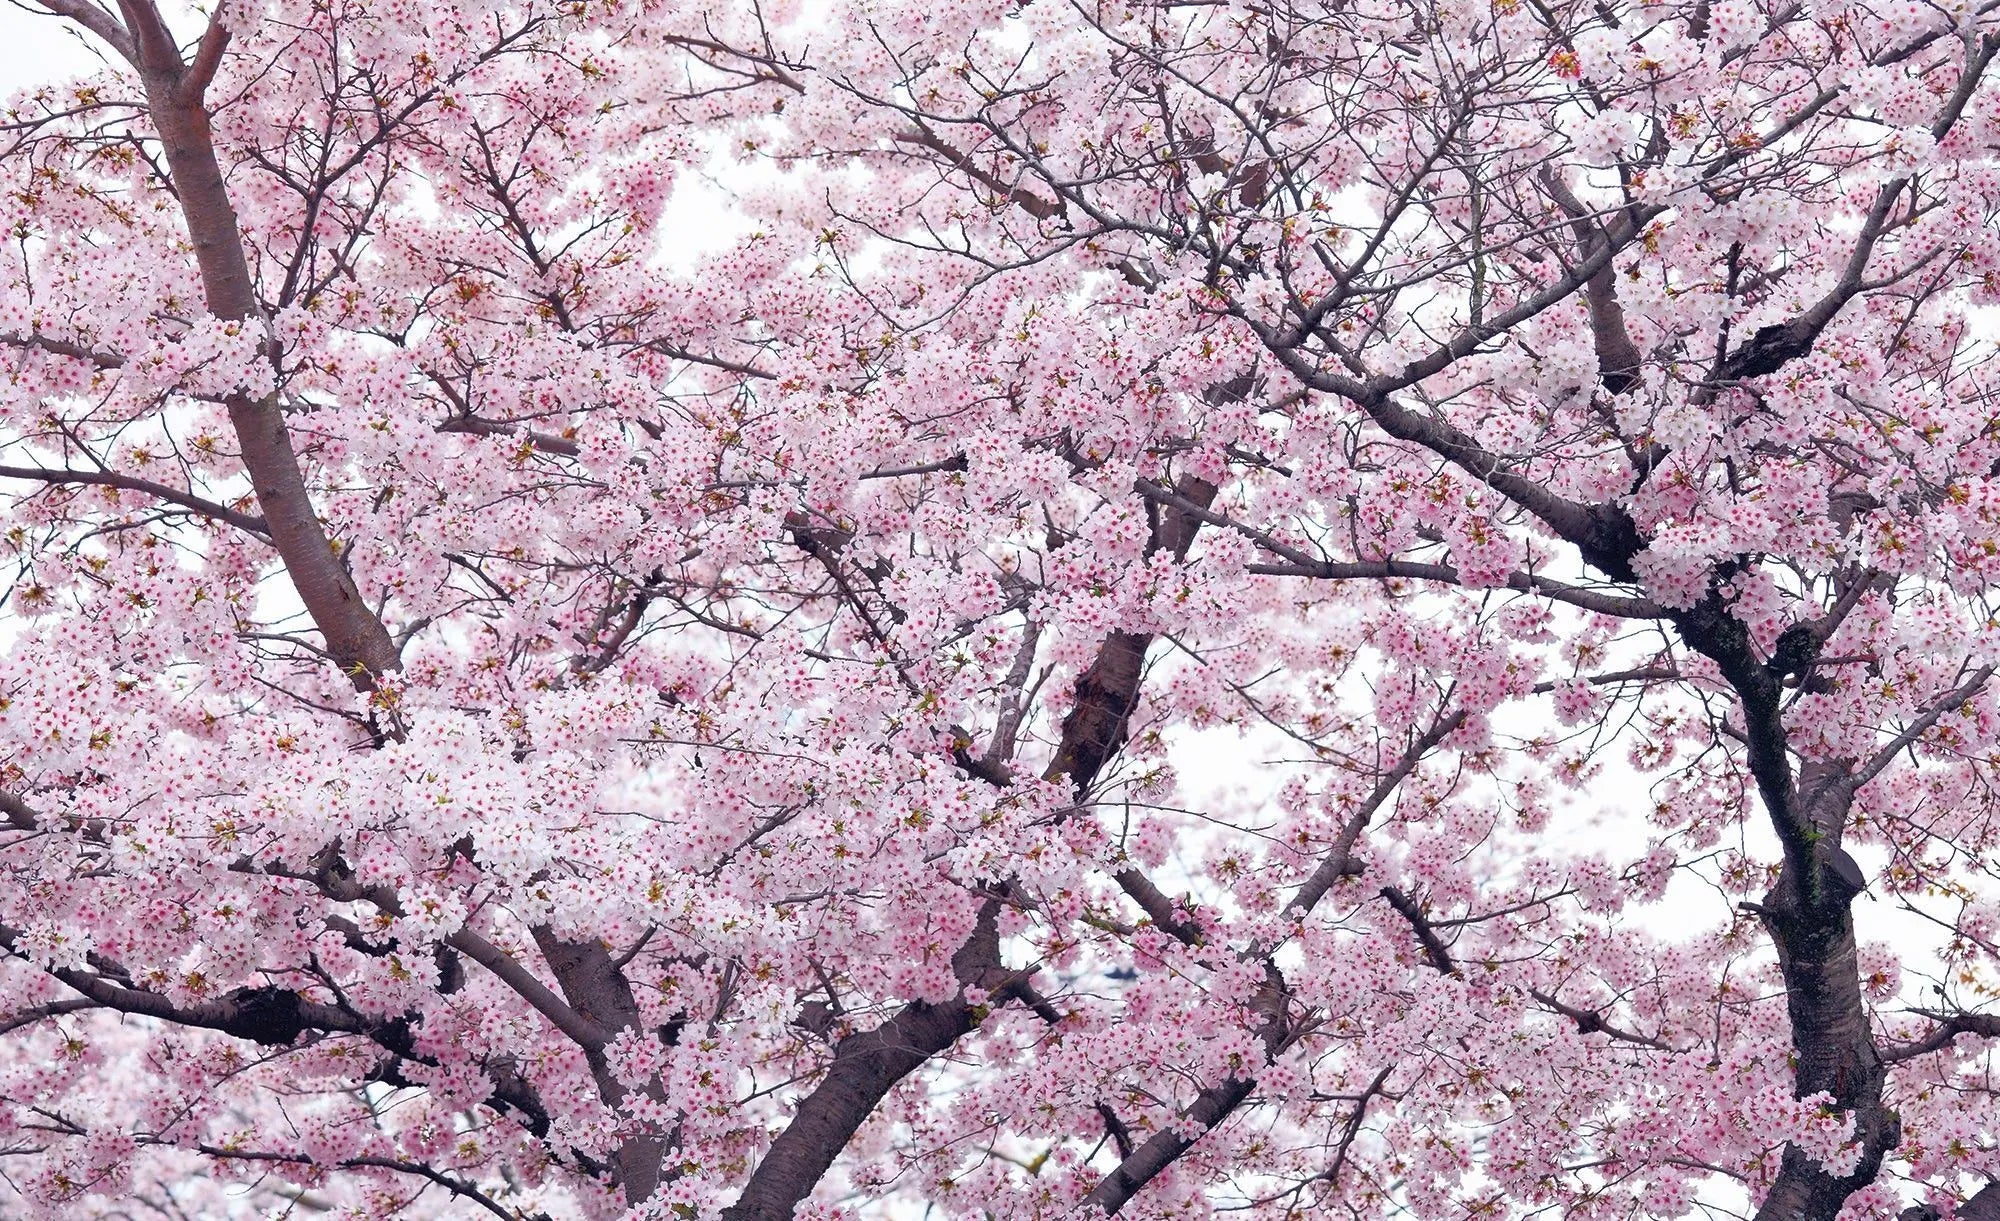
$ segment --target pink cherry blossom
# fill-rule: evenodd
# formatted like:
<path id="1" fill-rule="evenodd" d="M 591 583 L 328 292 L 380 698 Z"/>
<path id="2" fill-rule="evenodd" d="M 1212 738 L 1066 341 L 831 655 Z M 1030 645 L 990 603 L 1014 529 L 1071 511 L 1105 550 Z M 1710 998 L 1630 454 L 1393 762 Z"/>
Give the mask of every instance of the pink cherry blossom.
<path id="1" fill-rule="evenodd" d="M 0 1212 L 10 1217 L 1016 1218 L 1985 1217 L 2000 1208 L 1990 1047 L 2000 1036 L 1999 717 L 2000 439 L 1989 306 L 2000 299 L 2000 16 L 1990 4 L 1127 3 L 713 0 L 712 4 L 33 0 L 7 21 L 62 20 L 102 55 L 93 75 L 11 83 L 0 130 L 0 1074 Z"/>

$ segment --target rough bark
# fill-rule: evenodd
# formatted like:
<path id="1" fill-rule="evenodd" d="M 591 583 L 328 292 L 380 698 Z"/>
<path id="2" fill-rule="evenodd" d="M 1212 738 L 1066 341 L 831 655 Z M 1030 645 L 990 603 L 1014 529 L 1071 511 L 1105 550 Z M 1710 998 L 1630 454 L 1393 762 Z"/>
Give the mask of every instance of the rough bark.
<path id="1" fill-rule="evenodd" d="M 1075 700 L 1047 775 L 1050 780 L 1067 775 L 1081 798 L 1125 740 L 1130 713 L 1136 703 L 1143 676 L 1144 660 L 1155 638 L 1148 633 L 1110 632 L 1091 666 L 1077 679 Z M 1173 492 L 1186 508 L 1148 503 L 1154 515 L 1153 535 L 1147 552 L 1166 551 L 1183 560 L 1203 522 L 1200 514 L 1212 504 L 1219 489 L 1200 479 L 1183 479 Z M 1235 394 L 1247 393 L 1248 385 L 1237 379 Z"/>
<path id="2" fill-rule="evenodd" d="M 821 1083 L 800 1102 L 796 1113 L 757 1166 L 739 1199 L 721 1214 L 723 1221 L 786 1221 L 817 1184 L 858 1129 L 893 1086 L 976 1027 L 980 1010 L 967 1001 L 962 987 L 958 995 L 937 1004 L 911 1003 L 879 1026 L 841 1038 Z M 996 921 L 998 901 L 989 899 L 981 908 L 974 932 L 953 957 L 954 971 L 962 986 L 994 985 L 1005 973 L 999 961 Z"/>
<path id="3" fill-rule="evenodd" d="M 1837 866 L 1840 840 L 1857 785 L 1853 761 L 1811 762 L 1794 771 L 1782 715 L 1783 675 L 1810 667 L 1817 652 L 1818 638 L 1803 634 L 1767 662 L 1757 659 L 1746 628 L 1730 614 L 1718 594 L 1675 619 L 1687 645 L 1713 660 L 1737 694 L 1744 721 L 1747 762 L 1785 857 L 1779 881 L 1757 910 L 1776 949 L 1787 993 L 1797 1097 L 1829 1094 L 1832 1106 L 1852 1117 L 1859 1159 L 1852 1173 L 1836 1176 L 1795 1147 L 1785 1149 L 1780 1171 L 1756 1214 L 1757 1221 L 1833 1221 L 1851 1193 L 1876 1179 L 1883 1156 L 1900 1141 L 1900 1121 L 1884 1100 L 1886 1070 L 1872 1036 L 1861 992 L 1851 905 L 1856 893 Z"/>
<path id="4" fill-rule="evenodd" d="M 543 925 L 533 930 L 536 941 L 571 1009 L 608 1036 L 627 1029 L 642 1030 L 642 1016 L 631 986 L 602 942 L 572 942 L 561 939 Z M 673 1142 L 671 1133 L 627 1134 L 613 1155 L 613 1169 L 628 1204 L 637 1204 L 651 1197 L 660 1185 L 665 1156 Z M 605 1054 L 608 1038 L 580 1039 L 601 1099 L 614 1108 L 632 1092 L 615 1075 Z M 664 1094 L 656 1077 L 641 1088 L 657 1100 L 664 1101 Z"/>
<path id="5" fill-rule="evenodd" d="M 807 1096 L 754 1171 L 739 1199 L 721 1214 L 723 1221 L 786 1221 L 813 1190 L 851 1138 L 893 1086 L 976 1028 L 977 1014 L 961 993 L 940 1004 L 910 1003 L 877 1027 L 842 1038 L 824 1077 Z M 1138 697 L 1151 635 L 1113 632 L 1077 683 L 1077 694 L 1046 774 L 1049 779 L 1066 778 L 1079 801 L 1084 798 L 1125 739 L 1127 719 Z M 961 983 L 1003 995 L 1022 982 L 1004 970 L 993 926 L 999 901 L 988 899 L 972 936 L 953 956 L 954 971 Z M 1183 559 L 1202 523 L 1197 517 L 1170 507 L 1156 511 L 1150 550 L 1166 549 Z M 1170 934 L 1187 939 L 1194 934 L 1171 916 L 1171 904 L 1155 891 L 1153 903 L 1140 900 Z M 1192 478 L 1179 484 L 1179 493 L 1205 509 L 1217 492 L 1213 486 Z M 1130 871 L 1118 878 L 1129 892 L 1151 890 L 1144 877 Z M 842 540 L 807 537 L 796 540 L 812 555 L 817 546 L 839 546 Z M 1163 1168 L 1184 1150 L 1155 1151 Z M 1247 380 L 1237 379 L 1232 392 L 1247 393 Z M 1225 1115 L 1240 1097 L 1222 1107 Z"/>
<path id="6" fill-rule="evenodd" d="M 1256 1074 L 1265 1066 L 1261 1063 L 1242 1066 L 1241 1076 L 1234 1074 L 1202 1090 L 1179 1117 L 1182 1122 L 1163 1127 L 1125 1157 L 1086 1196 L 1082 1207 L 1115 1216 L 1142 1189 L 1188 1151 L 1201 1137 L 1221 1124 L 1254 1092 Z M 1286 985 L 1275 965 L 1264 963 L 1265 978 L 1251 1004 L 1258 1018 L 1257 1033 L 1267 1059 L 1276 1056 L 1292 1033 L 1286 1018 Z"/>
<path id="7" fill-rule="evenodd" d="M 1639 384 L 1643 357 L 1632 337 L 1616 289 L 1615 268 L 1607 258 L 1597 272 L 1582 286 L 1602 385 L 1613 395 L 1623 395 Z M 1609 244 L 1601 226 L 1552 168 L 1544 168 L 1540 177 L 1546 189 L 1570 221 L 1581 258 L 1594 260 L 1600 248 Z"/>

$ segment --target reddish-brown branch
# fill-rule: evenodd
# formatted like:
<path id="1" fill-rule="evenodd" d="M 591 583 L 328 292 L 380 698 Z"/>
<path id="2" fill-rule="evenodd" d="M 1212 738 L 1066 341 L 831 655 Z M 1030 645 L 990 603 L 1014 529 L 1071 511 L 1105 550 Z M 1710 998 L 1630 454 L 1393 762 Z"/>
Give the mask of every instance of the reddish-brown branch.
<path id="1" fill-rule="evenodd" d="M 231 0 L 218 0 L 182 81 L 182 94 L 184 99 L 198 104 L 209 84 L 213 81 L 231 37 L 224 20 Z"/>
<path id="2" fill-rule="evenodd" d="M 1382 898 L 1409 923 L 1424 951 L 1427 963 L 1443 974 L 1454 974 L 1457 969 L 1448 948 L 1415 901 L 1400 889 L 1386 885 L 1379 892 Z"/>
<path id="3" fill-rule="evenodd" d="M 419 1177 L 445 1189 L 454 1196 L 470 1200 L 497 1216 L 513 1221 L 522 1221 L 526 1214 L 500 1204 L 468 1181 L 438 1170 L 430 1165 L 388 1158 L 368 1156 L 346 1158 L 330 1164 L 319 1163 L 305 1154 L 228 1148 L 205 1144 L 194 1146 L 198 1152 L 217 1159 L 309 1167 L 387 1170 Z M 547 1213 L 536 1213 L 533 1217 L 545 1221 Z"/>
<path id="4" fill-rule="evenodd" d="M 262 519 L 163 484 L 137 477 L 109 472 L 58 470 L 30 467 L 0 466 L 0 478 L 39 482 L 51 486 L 74 485 L 101 486 L 142 494 L 192 511 L 261 537 L 268 537 L 270 532 Z"/>
<path id="5" fill-rule="evenodd" d="M 895 136 L 899 142 L 921 146 L 939 154 L 943 160 L 995 194 L 1003 201 L 1013 204 L 1038 220 L 1049 220 L 1063 215 L 1066 209 L 1060 198 L 1050 201 L 1020 186 L 1010 186 L 977 165 L 971 156 L 955 149 L 927 127 L 920 124 L 913 129 Z"/>
<path id="6" fill-rule="evenodd" d="M 1361 805 L 1347 818 L 1338 837 L 1313 873 L 1286 904 L 1286 916 L 1302 916 L 1310 912 L 1339 878 L 1357 874 L 1360 869 L 1352 854 L 1361 834 L 1373 817 L 1422 761 L 1427 754 L 1465 722 L 1466 714 L 1461 710 L 1440 715 L 1427 730 L 1414 741 L 1391 769 L 1384 774 Z"/>
<path id="7" fill-rule="evenodd" d="M 310 617 L 325 639 L 327 650 L 361 690 L 372 689 L 376 677 L 395 670 L 400 663 L 394 640 L 359 591 L 324 530 L 309 493 L 277 397 L 237 393 L 226 400 L 228 414 L 271 539 Z M 265 321 L 214 145 L 207 109 L 171 34 L 151 0 L 119 0 L 140 77 L 192 244 L 211 315 L 262 332 Z M 279 355 L 274 340 L 266 340 L 268 355 L 275 365 Z"/>
<path id="8" fill-rule="evenodd" d="M 1004 985 L 996 924 L 999 902 L 989 899 L 980 910 L 975 932 L 953 957 L 953 967 L 962 989 L 956 997 L 934 1004 L 913 1001 L 876 1027 L 841 1038 L 821 1082 L 799 1102 L 794 1115 L 756 1167 L 739 1199 L 721 1213 L 723 1221 L 789 1221 L 798 1203 L 806 1198 L 891 1087 L 976 1028 L 978 1009 L 965 998 L 964 987 L 982 986 L 992 990 Z"/>
<path id="9" fill-rule="evenodd" d="M 1581 1033 L 1602 1033 L 1614 1040 L 1665 1051 L 1674 1051 L 1671 1045 L 1652 1037 L 1632 1033 L 1611 1025 L 1604 1020 L 1601 1013 L 1570 1006 L 1537 989 L 1531 989 L 1530 994 L 1535 1000 L 1552 1011 L 1570 1019 Z"/>
<path id="10" fill-rule="evenodd" d="M 1970 1035 L 1985 1039 L 2000 1039 L 2000 1014 L 1918 1012 L 1938 1024 L 1920 1040 L 1883 1048 L 1880 1056 L 1886 1063 L 1900 1063 L 1942 1050 L 1961 1036 Z"/>

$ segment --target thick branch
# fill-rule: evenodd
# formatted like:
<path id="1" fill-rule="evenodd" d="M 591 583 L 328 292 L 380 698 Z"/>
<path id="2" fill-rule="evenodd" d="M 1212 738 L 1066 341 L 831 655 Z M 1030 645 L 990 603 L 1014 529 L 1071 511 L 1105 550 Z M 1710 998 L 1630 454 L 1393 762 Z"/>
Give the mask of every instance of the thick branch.
<path id="1" fill-rule="evenodd" d="M 1195 1139 L 1181 1133 L 1184 1125 L 1205 1134 L 1229 1116 L 1254 1091 L 1254 1081 L 1232 1077 L 1221 1084 L 1204 1090 L 1180 1116 L 1181 1122 L 1158 1131 L 1124 1159 L 1086 1197 L 1085 1204 L 1101 1210 L 1105 1215 L 1114 1215 L 1146 1185 L 1191 1148 Z"/>
<path id="2" fill-rule="evenodd" d="M 1631 337 L 1621 304 L 1617 299 L 1614 267 L 1608 262 L 1582 286 L 1602 383 L 1611 394 L 1622 395 L 1637 385 L 1643 357 Z M 1606 239 L 1602 227 L 1551 167 L 1545 166 L 1539 176 L 1548 192 L 1569 219 L 1581 254 L 1588 259 Z"/>
<path id="3" fill-rule="evenodd" d="M 366 603 L 331 544 L 312 503 L 276 395 L 253 398 L 240 392 L 227 398 L 227 410 L 269 534 L 309 615 L 325 638 L 327 650 L 363 691 L 371 688 L 375 677 L 398 668 L 398 651 L 389 633 Z M 209 312 L 221 319 L 264 330 L 267 326 L 245 256 L 239 226 L 216 154 L 208 113 L 169 31 L 150 0 L 121 0 L 120 6 L 137 52 L 136 62 L 193 247 Z M 265 340 L 274 366 L 280 357 L 274 340 Z"/>
<path id="4" fill-rule="evenodd" d="M 913 1001 L 876 1028 L 841 1039 L 824 1079 L 800 1103 L 792 1119 L 757 1166 L 740 1198 L 722 1214 L 724 1221 L 784 1221 L 811 1191 L 889 1088 L 975 1028 L 976 1016 L 962 993 L 939 1005 Z M 1076 686 L 1076 697 L 1045 777 L 1066 780 L 1081 803 L 1125 739 L 1127 718 L 1137 701 L 1150 635 L 1112 632 Z M 1002 995 L 1013 980 L 1000 961 L 996 928 L 997 900 L 986 901 L 972 937 L 954 954 L 953 964 L 959 983 Z M 1191 944 L 1199 934 L 1173 915 L 1171 902 L 1135 870 L 1120 878 L 1165 931 Z M 1149 551 L 1165 550 L 1184 559 L 1201 520 L 1170 507 L 1157 518 Z M 1192 478 L 1181 483 L 1179 494 L 1204 508 L 1216 494 L 1213 486 Z M 836 548 L 847 540 L 817 537 L 801 522 L 791 525 L 802 546 Z M 1183 1143 L 1133 1182 L 1133 1191 L 1186 1148 Z M 1241 1099 L 1216 1095 L 1216 1122 Z M 1153 1140 L 1132 1158 L 1161 1156 Z"/>
<path id="5" fill-rule="evenodd" d="M 976 1007 L 966 1000 L 963 987 L 996 985 L 1005 974 L 999 959 L 996 918 L 999 902 L 988 899 L 981 909 L 973 936 L 953 956 L 954 973 L 962 986 L 959 995 L 938 1004 L 911 1002 L 877 1027 L 841 1038 L 821 1083 L 799 1102 L 796 1113 L 757 1166 L 739 1199 L 721 1213 L 723 1221 L 789 1221 L 850 1139 L 894 1085 L 976 1027 Z"/>
<path id="6" fill-rule="evenodd" d="M 1325 561 L 1270 535 L 1148 480 L 1138 480 L 1134 489 L 1150 502 L 1174 508 L 1191 519 L 1243 534 L 1265 551 L 1284 560 L 1286 564 L 1249 564 L 1245 570 L 1255 575 L 1293 576 L 1327 580 L 1384 579 L 1402 578 L 1460 584 L 1460 573 L 1451 565 L 1397 561 Z M 1508 575 L 1505 586 L 1523 593 L 1534 593 L 1596 612 L 1630 618 L 1664 618 L 1667 610 L 1649 599 L 1605 594 L 1563 583 L 1536 574 L 1516 572 Z"/>
<path id="7" fill-rule="evenodd" d="M 1113 877 L 1121 889 L 1138 904 L 1155 926 L 1183 944 L 1192 947 L 1200 945 L 1203 939 L 1200 928 L 1177 914 L 1172 900 L 1148 877 L 1138 869 L 1128 867 L 1118 871 Z"/>
<path id="8" fill-rule="evenodd" d="M 470 930 L 462 929 L 448 936 L 446 943 L 484 967 L 589 1054 L 600 1054 L 610 1036 L 600 1025 L 579 1013 L 506 952 Z"/>
<path id="9" fill-rule="evenodd" d="M 1881 1056 L 1885 1063 L 1899 1063 L 1927 1055 L 1947 1047 L 1963 1034 L 1986 1039 L 2000 1039 L 2000 1014 L 1944 1013 L 1921 1011 L 1922 1015 L 1939 1024 L 1920 1040 L 1882 1049 Z"/>
<path id="10" fill-rule="evenodd" d="M 1107 1215 L 1115 1214 L 1152 1180 L 1181 1157 L 1201 1137 L 1225 1121 L 1254 1091 L 1256 1066 L 1245 1066 L 1241 1071 L 1205 1089 L 1179 1114 L 1177 1122 L 1163 1128 L 1126 1156 L 1085 1197 L 1084 1206 L 1097 1208 Z M 1250 1006 L 1259 1018 L 1257 1033 L 1267 1059 L 1278 1054 L 1289 1036 L 1283 979 L 1268 961 L 1264 965 L 1265 978 Z"/>
<path id="11" fill-rule="evenodd" d="M 1458 969 L 1447 947 L 1418 905 L 1409 895 L 1395 887 L 1384 886 L 1380 892 L 1381 897 L 1409 923 L 1425 953 L 1426 961 L 1442 974 L 1453 974 Z"/>
<path id="12" fill-rule="evenodd" d="M 563 1029 L 583 1047 L 601 1099 L 615 1109 L 631 1092 L 616 1075 L 603 1052 L 607 1040 L 623 1030 L 644 1031 L 643 1016 L 630 985 L 606 944 L 599 940 L 571 941 L 558 937 L 546 926 L 536 925 L 531 933 L 562 990 L 572 1021 Z M 636 1205 L 650 1198 L 662 1183 L 664 1154 L 670 1142 L 670 1134 L 638 1131 L 625 1133 L 613 1155 L 618 1179 L 628 1204 Z M 640 1090 L 658 1102 L 666 1102 L 656 1077 Z M 550 1000 L 544 989 L 540 1003 L 529 997 L 540 1008 Z M 508 979 L 519 991 L 528 981 Z M 596 1031 L 595 1041 L 587 1042 L 578 1035 L 587 1036 Z"/>
<path id="13" fill-rule="evenodd" d="M 1075 703 L 1064 723 L 1062 735 L 1046 776 L 1052 780 L 1067 775 L 1079 795 L 1084 794 L 1125 739 L 1129 715 L 1136 703 L 1145 655 L 1153 639 L 1150 635 L 1114 631 L 1105 639 L 1094 662 L 1075 683 Z"/>
<path id="14" fill-rule="evenodd" d="M 1115 631 L 1107 637 L 1093 663 L 1076 682 L 1074 703 L 1046 776 L 1052 780 L 1067 774 L 1080 799 L 1088 791 L 1105 765 L 1125 740 L 1128 718 L 1137 701 L 1145 657 L 1153 636 Z M 1166 551 L 1183 560 L 1218 489 L 1202 480 L 1184 479 L 1157 521 L 1150 551 Z"/>
<path id="15" fill-rule="evenodd" d="M 1811 351 L 1812 345 L 1848 302 L 1864 290 L 1866 269 L 1877 243 L 1886 229 L 1891 210 L 1910 180 L 1898 177 L 1882 185 L 1864 222 L 1839 281 L 1820 298 L 1802 312 L 1783 323 L 1764 326 L 1728 356 L 1718 372 L 1723 381 L 1767 376 Z"/>
<path id="16" fill-rule="evenodd" d="M 282 988 L 240 988 L 211 1001 L 179 1006 L 163 995 L 119 983 L 96 972 L 56 966 L 47 973 L 98 1006 L 181 1025 L 215 1030 L 266 1045 L 286 1046 L 308 1030 L 371 1036 L 396 1021 L 388 1018 L 371 1019 L 343 1007 L 306 1000 L 297 993 Z M 0 950 L 17 955 L 19 931 L 0 925 Z"/>
<path id="17" fill-rule="evenodd" d="M 1788 860 L 1803 861 L 1811 846 L 1796 812 L 1792 770 L 1781 713 L 1782 677 L 1759 660 L 1746 627 L 1735 618 L 1719 593 L 1712 590 L 1695 608 L 1671 616 L 1682 638 L 1692 649 L 1715 662 L 1741 704 L 1748 765 L 1774 827 L 1784 844 Z"/>
<path id="18" fill-rule="evenodd" d="M 575 458 L 581 451 L 577 443 L 567 438 L 528 429 L 518 425 L 472 416 L 455 416 L 438 425 L 436 430 L 441 433 L 458 433 L 482 436 L 518 437 L 536 451 Z"/>
<path id="19" fill-rule="evenodd" d="M 230 0 L 219 0 L 211 13 L 206 27 L 182 81 L 182 95 L 188 100 L 198 103 L 217 72 L 231 36 L 225 21 Z"/>

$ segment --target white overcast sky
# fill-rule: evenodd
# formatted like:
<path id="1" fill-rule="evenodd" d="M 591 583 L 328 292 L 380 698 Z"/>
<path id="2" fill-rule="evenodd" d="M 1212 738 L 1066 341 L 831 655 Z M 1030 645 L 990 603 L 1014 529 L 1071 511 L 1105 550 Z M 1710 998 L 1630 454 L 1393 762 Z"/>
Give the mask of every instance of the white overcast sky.
<path id="1" fill-rule="evenodd" d="M 10 95 L 20 89 L 93 69 L 97 61 L 66 21 L 27 10 L 15 0 L 0 0 L 0 94 Z"/>

